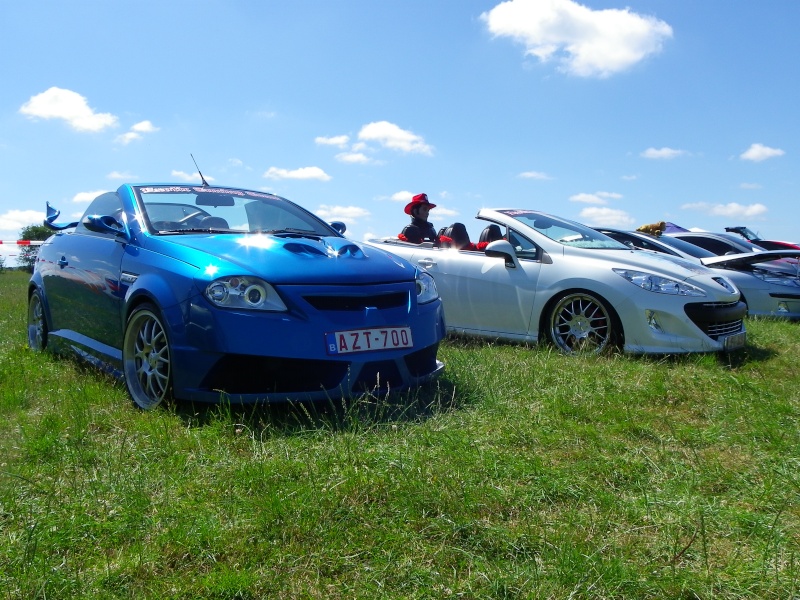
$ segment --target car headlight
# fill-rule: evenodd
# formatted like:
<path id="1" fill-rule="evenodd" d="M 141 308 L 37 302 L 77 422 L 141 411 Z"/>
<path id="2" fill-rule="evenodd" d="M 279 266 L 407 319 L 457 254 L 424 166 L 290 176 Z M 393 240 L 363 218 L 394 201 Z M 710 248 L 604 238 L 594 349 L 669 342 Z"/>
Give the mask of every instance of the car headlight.
<path id="1" fill-rule="evenodd" d="M 691 284 L 645 272 L 627 269 L 613 269 L 613 271 L 635 285 L 651 292 L 673 295 L 700 297 L 706 296 L 705 291 Z"/>
<path id="2" fill-rule="evenodd" d="M 264 281 L 254 277 L 238 276 L 218 278 L 210 283 L 205 290 L 205 295 L 214 305 L 224 308 L 244 309 L 285 312 L 287 308 L 273 287 Z"/>
<path id="3" fill-rule="evenodd" d="M 800 279 L 790 275 L 762 270 L 755 270 L 751 273 L 756 277 L 770 284 L 792 287 L 800 287 Z"/>
<path id="4" fill-rule="evenodd" d="M 418 304 L 425 304 L 433 301 L 439 298 L 434 279 L 429 273 L 422 271 L 418 271 L 416 275 L 416 282 L 417 300 Z"/>

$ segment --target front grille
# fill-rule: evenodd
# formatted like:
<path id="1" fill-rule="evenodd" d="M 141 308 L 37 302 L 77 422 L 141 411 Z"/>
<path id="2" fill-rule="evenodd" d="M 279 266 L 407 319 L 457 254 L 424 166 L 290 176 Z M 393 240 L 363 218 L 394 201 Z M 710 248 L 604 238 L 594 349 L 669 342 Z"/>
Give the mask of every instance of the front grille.
<path id="1" fill-rule="evenodd" d="M 743 329 L 743 320 L 738 320 L 727 323 L 710 324 L 705 331 L 705 332 L 709 337 L 716 340 L 721 337 L 733 334 L 740 333 Z"/>
<path id="2" fill-rule="evenodd" d="M 685 305 L 684 310 L 691 321 L 709 337 L 716 340 L 721 337 L 742 332 L 744 328 L 743 320 L 746 313 L 746 305 L 742 302 L 734 302 L 730 303 L 694 303 Z"/>
<path id="3" fill-rule="evenodd" d="M 383 294 L 355 295 L 309 295 L 303 296 L 304 300 L 318 310 L 325 311 L 361 311 L 367 308 L 385 309 L 406 306 L 408 302 L 408 294 L 404 292 L 394 292 Z"/>

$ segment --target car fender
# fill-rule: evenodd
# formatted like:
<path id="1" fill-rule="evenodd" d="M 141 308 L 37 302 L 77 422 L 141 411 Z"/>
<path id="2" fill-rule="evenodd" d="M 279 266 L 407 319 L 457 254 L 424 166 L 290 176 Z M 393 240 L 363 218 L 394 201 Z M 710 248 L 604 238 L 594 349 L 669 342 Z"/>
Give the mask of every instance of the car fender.
<path id="1" fill-rule="evenodd" d="M 192 279 L 180 278 L 181 285 L 172 284 L 156 274 L 148 273 L 137 277 L 126 290 L 124 308 L 121 312 L 123 330 L 132 311 L 143 302 L 151 302 L 161 311 L 167 326 L 173 334 L 183 334 L 187 313 L 187 299 L 198 293 Z"/>

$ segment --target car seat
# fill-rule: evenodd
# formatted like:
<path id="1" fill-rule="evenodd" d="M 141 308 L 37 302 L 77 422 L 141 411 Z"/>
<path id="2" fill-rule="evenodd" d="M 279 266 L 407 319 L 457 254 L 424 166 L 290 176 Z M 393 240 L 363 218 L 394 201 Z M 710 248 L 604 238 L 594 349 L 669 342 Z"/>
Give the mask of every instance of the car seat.
<path id="1" fill-rule="evenodd" d="M 216 216 L 207 216 L 199 221 L 198 227 L 204 229 L 230 229 L 228 222 L 224 218 Z"/>
<path id="2" fill-rule="evenodd" d="M 502 232 L 500 228 L 497 224 L 489 224 L 481 233 L 479 239 L 479 243 L 488 243 L 499 240 L 503 238 Z"/>
<path id="3" fill-rule="evenodd" d="M 444 229 L 444 230 L 441 236 L 443 248 L 454 248 L 459 250 L 464 249 L 471 249 L 473 245 L 471 244 L 468 233 L 464 224 L 459 222 L 457 222 Z"/>

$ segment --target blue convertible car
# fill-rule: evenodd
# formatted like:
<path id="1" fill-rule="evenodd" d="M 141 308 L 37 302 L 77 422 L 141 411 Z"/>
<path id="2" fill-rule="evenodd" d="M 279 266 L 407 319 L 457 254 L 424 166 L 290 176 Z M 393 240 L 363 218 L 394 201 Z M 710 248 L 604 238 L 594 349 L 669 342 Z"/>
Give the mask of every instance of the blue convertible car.
<path id="1" fill-rule="evenodd" d="M 445 329 L 442 305 L 431 275 L 384 251 L 345 239 L 343 223 L 327 224 L 300 206 L 270 193 L 203 185 L 125 185 L 96 197 L 78 222 L 58 224 L 59 212 L 48 206 L 47 226 L 57 231 L 41 246 L 29 287 L 28 337 L 31 348 L 72 352 L 122 377 L 135 404 L 148 410 L 170 397 L 191 401 L 212 402 L 224 397 L 235 403 L 336 398 L 376 390 L 400 390 L 432 380 L 444 370 L 436 354 Z"/>

